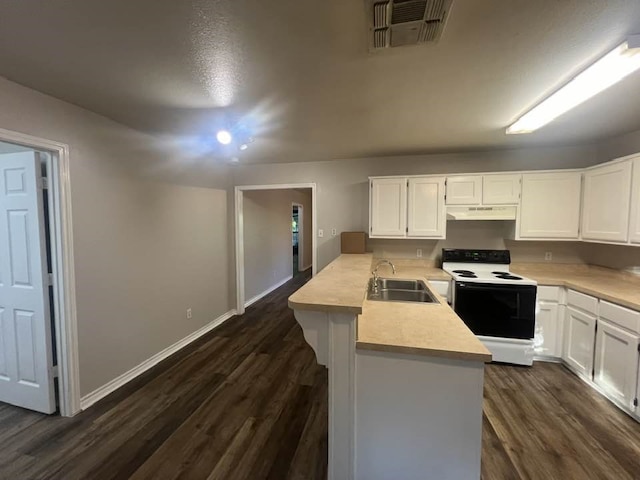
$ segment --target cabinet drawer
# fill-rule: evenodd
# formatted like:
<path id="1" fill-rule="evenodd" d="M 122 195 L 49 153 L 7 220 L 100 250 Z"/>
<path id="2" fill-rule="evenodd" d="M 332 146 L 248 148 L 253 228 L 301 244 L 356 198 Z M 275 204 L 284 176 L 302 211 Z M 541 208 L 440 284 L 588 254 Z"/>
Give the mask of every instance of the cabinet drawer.
<path id="1" fill-rule="evenodd" d="M 600 301 L 599 317 L 603 318 L 612 323 L 637 333 L 640 333 L 640 312 L 634 311 L 621 306 L 604 301 Z"/>
<path id="2" fill-rule="evenodd" d="M 597 298 L 577 292 L 573 290 L 569 290 L 567 294 L 567 305 L 569 305 L 595 315 L 597 314 L 598 300 Z"/>
<path id="3" fill-rule="evenodd" d="M 560 298 L 560 287 L 550 286 L 537 286 L 537 296 L 539 301 L 559 302 Z"/>

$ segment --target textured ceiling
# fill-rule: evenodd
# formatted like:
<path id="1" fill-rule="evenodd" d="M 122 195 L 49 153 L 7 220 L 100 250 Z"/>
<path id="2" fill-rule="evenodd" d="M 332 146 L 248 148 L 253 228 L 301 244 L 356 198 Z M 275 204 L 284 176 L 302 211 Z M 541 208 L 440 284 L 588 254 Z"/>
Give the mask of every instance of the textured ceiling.
<path id="1" fill-rule="evenodd" d="M 566 144 L 588 142 L 640 128 L 640 72 L 535 133 L 527 136 L 506 136 L 503 129 L 517 117 L 631 33 L 640 33 L 640 0 L 455 0 L 442 40 L 436 45 L 399 48 L 371 54 L 367 50 L 365 0 L 199 0 L 20 0 L 0 3 L 0 75 L 99 113 L 140 130 L 166 136 L 196 154 L 225 155 L 208 138 L 218 127 L 242 125 L 256 140 L 240 157 L 242 162 L 279 162 L 514 147 L 536 144 Z"/>

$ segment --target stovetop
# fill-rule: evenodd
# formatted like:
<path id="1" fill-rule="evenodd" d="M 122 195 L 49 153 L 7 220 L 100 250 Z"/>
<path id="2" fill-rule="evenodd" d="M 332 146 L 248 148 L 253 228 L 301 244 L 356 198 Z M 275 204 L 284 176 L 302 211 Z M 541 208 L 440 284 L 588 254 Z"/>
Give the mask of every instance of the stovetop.
<path id="1" fill-rule="evenodd" d="M 442 268 L 457 281 L 465 281 L 469 283 L 480 283 L 526 285 L 537 285 L 537 281 L 512 273 L 509 268 L 510 255 L 508 250 L 477 250 L 443 249 L 443 261 Z"/>

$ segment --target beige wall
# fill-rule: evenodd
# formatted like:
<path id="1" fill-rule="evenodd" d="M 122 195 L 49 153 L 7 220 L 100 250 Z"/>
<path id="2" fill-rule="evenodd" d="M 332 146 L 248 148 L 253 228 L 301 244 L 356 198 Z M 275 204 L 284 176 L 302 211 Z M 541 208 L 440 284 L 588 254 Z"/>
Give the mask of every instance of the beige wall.
<path id="1" fill-rule="evenodd" d="M 325 237 L 318 239 L 318 269 L 322 268 L 340 254 L 340 238 L 326 234 L 336 227 L 337 231 L 368 231 L 368 177 L 378 175 L 453 173 L 583 167 L 597 163 L 595 148 L 590 146 L 581 147 L 535 148 L 489 152 L 375 158 L 289 164 L 254 165 L 240 165 L 232 171 L 234 185 L 316 182 L 317 186 L 317 214 L 318 228 L 325 230 Z M 542 241 L 537 248 L 531 245 L 523 249 L 526 258 L 544 258 L 545 245 Z M 409 241 L 401 241 L 394 247 L 396 254 L 415 255 L 415 249 Z M 566 248 L 558 246 L 563 252 L 558 258 L 572 257 Z M 460 245 L 458 241 L 451 240 L 446 243 L 453 247 Z M 442 247 L 432 244 L 431 250 L 436 252 Z M 462 241 L 464 234 L 457 238 Z"/>
<path id="2" fill-rule="evenodd" d="M 245 191 L 243 203 L 245 300 L 249 301 L 292 275 L 292 242 L 291 223 L 293 202 L 302 204 L 305 214 L 305 234 L 303 235 L 305 242 L 304 254 L 308 262 L 306 265 L 311 265 L 311 191 L 306 192 L 290 189 L 285 190 L 267 190 Z"/>
<path id="3" fill-rule="evenodd" d="M 600 142 L 597 146 L 597 157 L 600 162 L 608 161 L 617 158 L 633 154 L 640 152 L 640 130 L 636 130 L 623 135 L 617 136 Z"/>
<path id="4" fill-rule="evenodd" d="M 201 327 L 230 309 L 229 272 L 228 187 L 229 177 L 226 169 L 200 168 L 193 158 L 186 159 L 169 145 L 124 127 L 102 117 L 0 78 L 0 128 L 21 132 L 69 144 L 72 210 L 73 214 L 81 394 L 86 395 Z M 178 185 L 196 183 L 214 188 L 195 188 Z M 187 320 L 185 314 L 186 307 L 193 308 L 193 319 Z"/>
<path id="5" fill-rule="evenodd" d="M 428 260 L 437 265 L 441 263 L 441 253 L 443 248 L 510 249 L 513 263 L 536 263 L 545 262 L 545 252 L 551 252 L 553 263 L 584 263 L 578 242 L 528 242 L 509 240 L 514 222 L 500 221 L 449 221 L 447 227 L 447 238 L 443 240 L 402 240 L 368 239 L 367 247 L 376 257 L 395 258 L 417 258 L 417 249 L 422 249 L 423 260 Z"/>

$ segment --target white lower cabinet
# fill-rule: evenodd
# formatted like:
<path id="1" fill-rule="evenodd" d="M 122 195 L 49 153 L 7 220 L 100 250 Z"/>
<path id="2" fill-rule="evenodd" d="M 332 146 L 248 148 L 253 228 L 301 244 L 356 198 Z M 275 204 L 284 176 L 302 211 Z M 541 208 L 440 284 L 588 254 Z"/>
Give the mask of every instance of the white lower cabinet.
<path id="1" fill-rule="evenodd" d="M 534 340 L 534 351 L 536 356 L 541 357 L 551 357 L 560 358 L 562 353 L 562 323 L 559 314 L 559 304 L 555 302 L 539 301 L 536 316 L 536 322 Z"/>
<path id="2" fill-rule="evenodd" d="M 593 381 L 604 390 L 606 394 L 628 408 L 633 409 L 637 391 L 638 371 L 638 348 L 640 337 L 636 334 L 631 333 L 603 319 L 599 319 L 596 338 L 594 376 Z"/>
<path id="3" fill-rule="evenodd" d="M 579 310 L 573 306 L 567 304 L 566 313 L 565 324 L 564 345 L 562 358 L 576 373 L 590 380 L 592 379 L 596 325 L 596 316 L 586 312 Z"/>
<path id="4" fill-rule="evenodd" d="M 450 281 L 442 280 L 429 280 L 429 285 L 440 295 L 448 302 L 450 301 L 450 297 L 451 283 Z"/>

